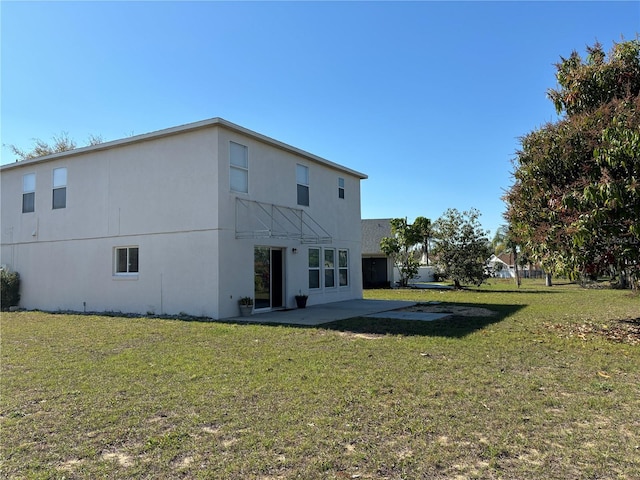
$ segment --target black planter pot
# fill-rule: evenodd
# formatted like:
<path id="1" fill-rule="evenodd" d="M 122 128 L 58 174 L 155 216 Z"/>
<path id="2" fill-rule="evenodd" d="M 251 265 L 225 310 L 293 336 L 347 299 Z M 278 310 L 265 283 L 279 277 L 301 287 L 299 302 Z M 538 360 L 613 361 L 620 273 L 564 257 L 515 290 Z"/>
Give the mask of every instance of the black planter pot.
<path id="1" fill-rule="evenodd" d="M 306 306 L 307 300 L 307 296 L 296 296 L 295 299 L 296 299 L 296 303 L 298 308 L 305 308 Z"/>

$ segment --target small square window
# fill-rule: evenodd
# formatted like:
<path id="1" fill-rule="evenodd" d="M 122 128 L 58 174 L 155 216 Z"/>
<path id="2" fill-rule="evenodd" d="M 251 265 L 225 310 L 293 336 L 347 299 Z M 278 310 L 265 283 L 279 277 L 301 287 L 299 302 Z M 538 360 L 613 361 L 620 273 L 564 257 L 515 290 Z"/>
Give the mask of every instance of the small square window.
<path id="1" fill-rule="evenodd" d="M 139 271 L 139 251 L 138 247 L 117 247 L 115 250 L 115 273 L 119 275 L 132 274 L 137 274 Z"/>

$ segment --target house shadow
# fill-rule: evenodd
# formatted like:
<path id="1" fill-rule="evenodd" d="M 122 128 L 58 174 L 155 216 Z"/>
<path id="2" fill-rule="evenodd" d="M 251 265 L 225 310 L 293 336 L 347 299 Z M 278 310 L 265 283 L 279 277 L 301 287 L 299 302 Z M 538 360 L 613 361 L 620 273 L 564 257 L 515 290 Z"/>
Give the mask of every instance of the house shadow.
<path id="1" fill-rule="evenodd" d="M 412 320 L 392 318 L 380 318 L 384 312 L 375 318 L 365 316 L 346 319 L 320 325 L 316 327 L 345 333 L 375 335 L 433 336 L 434 337 L 463 338 L 490 325 L 501 322 L 524 307 L 526 305 L 484 304 L 462 303 L 448 303 L 442 302 L 437 305 L 437 313 L 450 314 L 443 318 L 432 320 Z M 426 309 L 430 306 L 424 303 Z M 416 308 L 420 309 L 421 303 Z M 388 312 L 391 317 L 393 312 Z"/>

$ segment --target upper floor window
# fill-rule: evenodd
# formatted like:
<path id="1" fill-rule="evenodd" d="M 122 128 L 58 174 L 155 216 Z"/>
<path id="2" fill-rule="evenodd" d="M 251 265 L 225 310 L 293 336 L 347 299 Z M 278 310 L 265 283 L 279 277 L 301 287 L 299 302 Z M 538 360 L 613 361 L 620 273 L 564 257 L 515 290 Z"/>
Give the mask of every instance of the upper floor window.
<path id="1" fill-rule="evenodd" d="M 339 177 L 338 180 L 338 196 L 340 199 L 344 199 L 345 197 L 345 182 L 344 178 Z"/>
<path id="2" fill-rule="evenodd" d="M 238 144 L 234 142 L 230 142 L 230 189 L 233 191 L 243 193 L 248 193 L 248 150 L 246 146 Z"/>
<path id="3" fill-rule="evenodd" d="M 67 175 L 67 170 L 66 166 L 61 168 L 57 168 L 53 170 L 53 191 L 52 208 L 57 209 L 66 208 L 66 197 Z"/>
<path id="4" fill-rule="evenodd" d="M 35 173 L 31 173 L 23 176 L 23 184 L 22 207 L 22 213 L 27 213 L 34 212 L 35 208 L 35 196 L 36 178 Z"/>
<path id="5" fill-rule="evenodd" d="M 309 206 L 309 168 L 303 165 L 297 164 L 296 167 L 297 196 L 297 205 Z"/>

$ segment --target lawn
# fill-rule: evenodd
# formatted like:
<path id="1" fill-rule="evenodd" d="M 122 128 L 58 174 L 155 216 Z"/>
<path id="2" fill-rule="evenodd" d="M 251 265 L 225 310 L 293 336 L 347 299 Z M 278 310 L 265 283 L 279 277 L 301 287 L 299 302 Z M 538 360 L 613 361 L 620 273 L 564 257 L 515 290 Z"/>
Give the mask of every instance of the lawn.
<path id="1" fill-rule="evenodd" d="M 277 479 L 419 479 L 480 478 L 531 479 L 640 479 L 640 298 L 625 290 L 583 289 L 570 283 L 549 288 L 531 281 L 518 290 L 511 283 L 497 283 L 466 291 L 404 290 L 365 291 L 365 298 L 407 299 L 422 303 L 438 301 L 441 307 L 468 306 L 495 311 L 490 317 L 455 317 L 435 322 L 415 322 L 358 318 L 314 328 L 23 312 L 1 314 L 0 474 L 3 478 L 50 479 L 138 478 Z"/>

